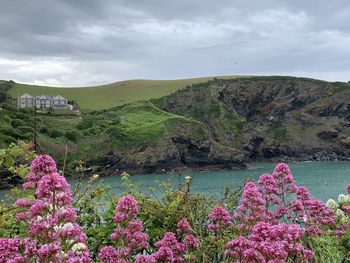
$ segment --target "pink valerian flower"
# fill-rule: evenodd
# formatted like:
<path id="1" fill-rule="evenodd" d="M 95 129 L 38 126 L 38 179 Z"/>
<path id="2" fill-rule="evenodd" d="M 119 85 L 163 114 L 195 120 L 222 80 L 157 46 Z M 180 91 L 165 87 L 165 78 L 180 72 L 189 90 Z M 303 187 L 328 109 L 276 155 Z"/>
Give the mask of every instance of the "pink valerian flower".
<path id="1" fill-rule="evenodd" d="M 342 206 L 342 209 L 345 213 L 350 214 L 350 205 L 344 205 L 346 206 Z"/>
<path id="2" fill-rule="evenodd" d="M 34 199 L 30 200 L 22 199 L 17 200 L 16 205 L 25 210 L 17 214 L 17 220 L 28 222 L 28 235 L 36 242 L 34 258 L 45 260 L 51 259 L 56 262 L 72 262 L 86 263 L 90 262 L 89 250 L 84 243 L 87 238 L 85 234 L 79 225 L 75 223 L 77 217 L 76 212 L 72 205 L 72 196 L 70 187 L 65 178 L 57 173 L 56 164 L 50 156 L 46 155 L 41 155 L 33 160 L 30 173 L 27 178 L 32 185 L 36 187 Z"/>
<path id="3" fill-rule="evenodd" d="M 37 250 L 36 241 L 29 238 L 0 238 L 0 262 L 7 263 L 11 263 L 16 262 L 21 263 L 21 262 L 25 263 L 30 261 L 30 259 L 34 257 L 37 253 Z"/>
<path id="4" fill-rule="evenodd" d="M 123 196 L 119 201 L 116 207 L 116 213 L 113 219 L 116 223 L 128 221 L 132 220 L 132 219 L 136 218 L 137 214 L 138 214 L 139 210 L 137 203 L 135 199 L 132 195 L 126 195 L 128 196 Z"/>
<path id="5" fill-rule="evenodd" d="M 134 263 L 156 263 L 156 260 L 153 255 L 138 255 L 135 259 Z"/>
<path id="6" fill-rule="evenodd" d="M 312 256 L 312 252 L 301 245 L 301 239 L 303 235 L 303 229 L 298 225 L 294 224 L 290 225 L 284 224 L 273 224 L 266 222 L 260 222 L 252 227 L 250 235 L 246 237 L 240 236 L 234 240 L 227 243 L 225 254 L 238 262 L 286 262 L 289 257 L 294 257 L 300 260 L 309 260 Z"/>
<path id="7" fill-rule="evenodd" d="M 138 220 L 137 217 L 139 210 L 136 199 L 132 195 L 128 195 L 122 197 L 119 201 L 116 207 L 116 212 L 113 218 L 117 225 L 114 231 L 110 236 L 111 240 L 117 244 L 117 249 L 111 246 L 107 246 L 101 249 L 99 256 L 100 260 L 105 263 L 113 262 L 128 262 L 128 259 L 135 255 L 139 251 L 144 249 L 148 247 L 148 235 L 141 230 L 143 230 L 142 221 Z"/>
<path id="8" fill-rule="evenodd" d="M 9 262 L 24 262 L 28 259 L 21 253 L 20 252 L 21 248 L 23 245 L 23 240 L 19 238 L 0 238 L 0 262 L 8 263 Z"/>
<path id="9" fill-rule="evenodd" d="M 262 191 L 252 182 L 247 182 L 244 186 L 241 203 L 237 208 L 237 212 L 234 216 L 234 219 L 238 221 L 241 225 L 240 226 L 243 231 L 247 230 L 258 221 L 264 221 L 269 220 L 271 216 L 268 212 L 270 212 L 266 208 L 266 200 Z"/>
<path id="10" fill-rule="evenodd" d="M 153 254 L 154 257 L 157 261 L 162 262 L 183 262 L 184 258 L 182 257 L 185 252 L 185 246 L 177 240 L 175 234 L 171 232 L 166 232 L 161 240 L 156 242 L 154 246 L 158 248 L 158 251 Z"/>
<path id="11" fill-rule="evenodd" d="M 244 188 L 241 204 L 237 208 L 237 212 L 233 217 L 242 223 L 241 229 L 246 230 L 257 222 L 260 221 L 277 223 L 281 220 L 284 222 L 298 222 L 306 227 L 313 226 L 312 231 L 319 229 L 322 233 L 321 228 L 333 225 L 335 221 L 334 213 L 324 204 L 321 201 L 312 199 L 306 187 L 301 186 L 299 187 L 296 186 L 288 165 L 281 163 L 276 166 L 272 175 L 264 174 L 259 178 L 258 182 L 262 189 L 252 183 L 247 183 Z M 288 200 L 290 195 L 291 201 Z"/>
<path id="12" fill-rule="evenodd" d="M 216 206 L 218 207 L 214 207 L 209 215 L 209 219 L 213 222 L 212 223 L 208 225 L 208 228 L 212 230 L 223 229 L 225 229 L 233 224 L 232 222 L 230 213 L 223 207 L 221 206 Z"/>
<path id="13" fill-rule="evenodd" d="M 128 263 L 128 261 L 127 260 L 122 258 L 122 253 L 113 247 L 111 246 L 105 246 L 100 250 L 99 254 L 99 258 L 102 262 L 107 263 L 115 263 L 119 262 L 121 263 L 123 262 Z"/>
<path id="14" fill-rule="evenodd" d="M 322 201 L 313 199 L 311 198 L 307 188 L 302 186 L 296 188 L 296 200 L 291 202 L 290 201 L 291 209 L 295 216 L 295 220 L 297 220 L 306 226 L 308 232 L 319 235 L 323 232 L 322 228 L 329 226 L 333 226 L 336 222 L 336 219 L 333 211 L 325 205 Z"/>
<path id="15" fill-rule="evenodd" d="M 36 188 L 36 185 L 43 175 L 51 173 L 56 173 L 57 169 L 55 161 L 48 155 L 38 155 L 32 162 L 30 167 L 30 171 L 26 177 L 27 183 L 26 181 L 23 185 L 24 189 L 32 189 Z"/>
<path id="16" fill-rule="evenodd" d="M 186 234 L 192 234 L 193 232 L 193 230 L 187 220 L 187 219 L 184 218 L 182 219 L 178 222 L 177 227 L 176 233 L 179 235 Z"/>
<path id="17" fill-rule="evenodd" d="M 155 258 L 157 262 L 173 262 L 175 263 L 180 262 L 184 262 L 185 257 L 189 261 L 195 261 L 195 256 L 190 254 L 199 248 L 200 244 L 197 238 L 193 235 L 193 231 L 186 219 L 181 219 L 177 225 L 178 227 L 177 232 L 179 236 L 177 238 L 174 233 L 170 232 L 166 232 L 161 240 L 156 242 L 155 245 L 158 249 L 152 256 Z"/>
<path id="18" fill-rule="evenodd" d="M 30 172 L 37 174 L 49 174 L 47 173 L 57 172 L 57 169 L 56 164 L 52 157 L 48 155 L 38 155 L 32 162 L 30 168 Z"/>
<path id="19" fill-rule="evenodd" d="M 244 187 L 241 201 L 233 218 L 240 223 L 238 230 L 242 236 L 228 243 L 226 254 L 240 262 L 285 262 L 283 258 L 293 252 L 295 256 L 300 256 L 304 255 L 304 258 L 310 258 L 311 252 L 303 248 L 300 242 L 301 236 L 304 232 L 320 235 L 323 230 L 333 226 L 336 221 L 334 213 L 325 204 L 318 200 L 312 199 L 306 187 L 297 187 L 287 164 L 281 163 L 276 166 L 272 175 L 268 174 L 264 174 L 258 179 L 259 186 L 249 181 Z M 269 257 L 267 251 L 272 250 L 274 246 L 276 249 L 272 252 L 273 258 Z M 295 245 L 295 248 L 287 247 L 290 242 Z M 286 225 L 287 222 L 297 224 Z M 293 236 L 293 232 L 299 234 Z M 268 235 L 263 234 L 267 231 Z M 283 236 L 279 235 L 283 232 Z"/>

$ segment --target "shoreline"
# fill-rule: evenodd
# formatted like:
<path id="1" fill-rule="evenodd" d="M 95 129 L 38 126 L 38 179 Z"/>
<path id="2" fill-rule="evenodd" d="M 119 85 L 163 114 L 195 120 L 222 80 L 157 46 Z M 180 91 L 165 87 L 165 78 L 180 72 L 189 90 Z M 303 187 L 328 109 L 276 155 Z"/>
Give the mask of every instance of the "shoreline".
<path id="1" fill-rule="evenodd" d="M 178 166 L 167 164 L 167 166 L 172 168 L 164 168 L 165 164 L 148 166 L 136 166 L 131 165 L 125 166 L 116 166 L 107 168 L 101 171 L 84 173 L 84 178 L 88 178 L 94 174 L 97 174 L 102 177 L 115 176 L 121 176 L 122 172 L 126 172 L 131 176 L 137 175 L 162 174 L 179 174 L 191 172 L 212 172 L 219 171 L 242 170 L 246 170 L 250 164 L 259 163 L 277 163 L 281 162 L 290 163 L 315 162 L 350 162 L 350 157 L 340 156 L 334 153 L 320 152 L 309 155 L 305 155 L 296 157 L 294 156 L 283 156 L 268 158 L 259 158 L 242 163 L 223 163 L 205 165 L 205 164 L 186 166 L 187 165 Z M 13 177 L 8 181 L 0 180 L 0 190 L 9 190 L 19 186 L 24 182 L 19 176 Z M 70 179 L 75 179 L 79 178 L 79 175 L 67 175 L 66 177 Z"/>

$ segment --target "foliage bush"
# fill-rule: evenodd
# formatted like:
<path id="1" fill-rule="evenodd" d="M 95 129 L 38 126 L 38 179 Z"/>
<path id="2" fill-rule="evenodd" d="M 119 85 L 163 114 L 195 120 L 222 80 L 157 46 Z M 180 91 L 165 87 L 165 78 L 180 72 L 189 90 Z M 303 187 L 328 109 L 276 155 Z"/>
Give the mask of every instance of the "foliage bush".
<path id="1" fill-rule="evenodd" d="M 74 141 L 72 142 L 77 142 L 78 138 L 79 138 L 80 134 L 78 131 L 74 130 L 69 130 L 65 132 L 64 136 L 69 140 Z"/>
<path id="2" fill-rule="evenodd" d="M 78 123 L 77 128 L 81 130 L 88 129 L 88 128 L 92 128 L 94 123 L 94 122 L 93 118 L 92 118 L 88 116 L 84 116 L 82 120 Z"/>
<path id="3" fill-rule="evenodd" d="M 14 128 L 16 128 L 20 126 L 25 126 L 25 122 L 23 120 L 19 119 L 15 119 L 11 120 L 11 126 Z"/>
<path id="4" fill-rule="evenodd" d="M 33 128 L 29 126 L 20 126 L 16 128 L 19 133 L 24 134 L 31 133 L 33 132 Z"/>
<path id="5" fill-rule="evenodd" d="M 54 138 L 63 137 L 64 133 L 61 131 L 56 129 L 52 129 L 49 133 L 49 135 L 50 137 L 56 139 Z"/>
<path id="6" fill-rule="evenodd" d="M 49 131 L 47 127 L 41 127 L 39 130 L 40 133 L 47 134 L 49 133 Z"/>
<path id="7" fill-rule="evenodd" d="M 13 127 L 6 124 L 0 124 L 0 133 L 6 135 L 10 136 L 14 138 L 20 138 L 21 136 Z"/>

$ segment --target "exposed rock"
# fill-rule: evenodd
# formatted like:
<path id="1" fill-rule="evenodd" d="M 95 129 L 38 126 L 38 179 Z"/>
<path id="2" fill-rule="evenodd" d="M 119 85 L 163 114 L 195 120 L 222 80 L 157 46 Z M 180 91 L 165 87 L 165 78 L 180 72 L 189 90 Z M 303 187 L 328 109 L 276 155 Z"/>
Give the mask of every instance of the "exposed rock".
<path id="1" fill-rule="evenodd" d="M 321 139 L 328 140 L 333 139 L 337 137 L 338 137 L 339 132 L 338 131 L 334 129 L 329 129 L 331 130 L 323 131 L 317 134 L 317 136 L 321 138 Z"/>
<path id="2" fill-rule="evenodd" d="M 243 146 L 243 150 L 245 151 L 249 158 L 255 159 L 260 153 L 261 151 L 261 146 L 264 140 L 264 138 L 259 136 L 253 136 L 250 140 L 248 144 L 246 144 Z"/>
<path id="3" fill-rule="evenodd" d="M 21 177 L 12 175 L 12 174 L 7 171 L 1 170 L 0 171 L 0 190 L 2 189 L 6 189 L 21 185 L 23 183 L 23 179 Z"/>
<path id="4" fill-rule="evenodd" d="M 179 91 L 169 97 L 158 106 L 167 111 L 193 118 L 203 123 L 208 128 L 211 138 L 221 145 L 231 148 L 235 148 L 242 151 L 248 160 L 332 160 L 349 160 L 350 140 L 347 136 L 350 125 L 350 85 L 343 83 L 334 83 L 310 79 L 286 77 L 254 77 L 248 78 L 225 80 L 216 80 Z M 230 130 L 234 136 L 228 137 L 227 135 Z M 202 114 L 198 114 L 194 109 L 199 109 Z M 213 115 L 213 109 L 217 110 L 217 114 Z M 235 120 L 234 124 L 229 120 Z"/>
<path id="5" fill-rule="evenodd" d="M 350 137 L 343 137 L 345 138 L 341 138 L 340 141 L 343 146 L 348 149 L 350 149 Z"/>

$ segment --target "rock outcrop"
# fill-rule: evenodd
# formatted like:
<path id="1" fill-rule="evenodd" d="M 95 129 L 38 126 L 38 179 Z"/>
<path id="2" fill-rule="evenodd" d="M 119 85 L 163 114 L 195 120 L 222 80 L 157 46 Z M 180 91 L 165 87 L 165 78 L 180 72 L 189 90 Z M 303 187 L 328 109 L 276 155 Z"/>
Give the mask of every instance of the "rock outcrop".
<path id="1" fill-rule="evenodd" d="M 350 84 L 337 82 L 333 83 L 311 79 L 287 77 L 254 77 L 238 79 L 212 81 L 206 84 L 194 85 L 155 102 L 165 111 L 194 118 L 201 122 L 207 127 L 212 139 L 223 146 L 235 148 L 244 153 L 246 160 L 350 160 Z"/>

